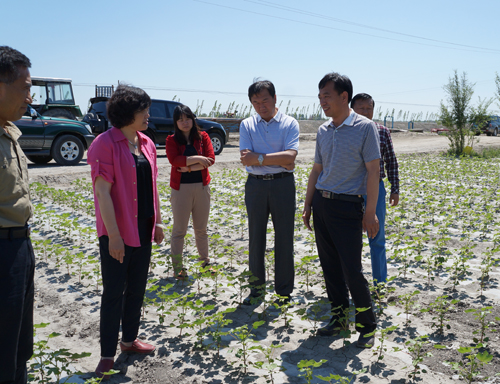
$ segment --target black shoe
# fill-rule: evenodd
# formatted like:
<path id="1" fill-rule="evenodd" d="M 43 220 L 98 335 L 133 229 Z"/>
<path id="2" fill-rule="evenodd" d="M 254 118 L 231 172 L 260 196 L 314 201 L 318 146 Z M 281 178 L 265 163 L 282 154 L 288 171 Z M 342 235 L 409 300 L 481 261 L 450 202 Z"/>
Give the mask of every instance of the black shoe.
<path id="1" fill-rule="evenodd" d="M 340 334 L 341 329 L 338 322 L 334 319 L 332 319 L 327 325 L 317 330 L 317 334 L 320 336 L 336 336 Z"/>
<path id="2" fill-rule="evenodd" d="M 246 297 L 243 301 L 243 305 L 249 306 L 254 305 L 259 305 L 264 299 L 265 298 L 261 295 L 255 296 L 251 294 L 250 295 Z"/>
<path id="3" fill-rule="evenodd" d="M 360 335 L 357 342 L 357 347 L 362 348 L 372 348 L 375 342 L 375 338 L 374 336 L 375 332 L 369 332 L 371 333 L 360 334 Z"/>

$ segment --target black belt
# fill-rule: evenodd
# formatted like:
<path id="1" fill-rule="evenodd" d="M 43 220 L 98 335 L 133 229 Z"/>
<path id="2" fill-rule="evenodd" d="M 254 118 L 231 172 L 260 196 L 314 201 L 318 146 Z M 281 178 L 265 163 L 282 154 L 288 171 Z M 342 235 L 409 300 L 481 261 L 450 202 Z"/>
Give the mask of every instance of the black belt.
<path id="1" fill-rule="evenodd" d="M 26 226 L 28 227 L 18 227 L 0 228 L 0 239 L 26 238 L 30 237 L 31 230 L 30 226 Z"/>
<path id="2" fill-rule="evenodd" d="M 280 172 L 282 173 L 271 174 L 261 175 L 257 175 L 249 173 L 249 176 L 251 176 L 258 179 L 269 180 L 270 180 L 287 177 L 293 175 L 293 173 L 289 172 Z"/>
<path id="3" fill-rule="evenodd" d="M 361 203 L 364 201 L 362 195 L 357 195 L 337 194 L 329 191 L 323 190 L 318 190 L 320 189 L 316 190 L 319 192 L 322 197 L 329 199 L 333 199 L 350 202 Z"/>

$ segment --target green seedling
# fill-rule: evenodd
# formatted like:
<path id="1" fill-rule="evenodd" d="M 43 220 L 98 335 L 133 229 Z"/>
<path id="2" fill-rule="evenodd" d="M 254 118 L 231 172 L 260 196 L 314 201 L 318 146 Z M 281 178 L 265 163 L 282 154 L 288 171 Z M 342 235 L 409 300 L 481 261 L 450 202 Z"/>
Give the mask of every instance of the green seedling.
<path id="1" fill-rule="evenodd" d="M 446 318 L 447 313 L 460 301 L 456 299 L 450 300 L 447 294 L 436 298 L 434 302 L 428 303 L 430 304 L 426 307 L 419 310 L 424 313 L 430 312 L 435 316 L 432 318 L 433 322 L 431 326 L 437 328 L 438 333 L 443 334 L 445 326 L 448 330 L 452 327 L 448 324 L 445 325 L 445 322 L 449 322 L 449 319 Z"/>
<path id="2" fill-rule="evenodd" d="M 92 354 L 87 352 L 79 353 L 70 353 L 68 349 L 60 349 L 53 351 L 49 349 L 48 343 L 50 339 L 60 336 L 59 333 L 54 332 L 49 334 L 46 339 L 38 341 L 34 343 L 34 352 L 32 358 L 34 361 L 30 364 L 29 379 L 30 382 L 43 383 L 52 383 L 51 374 L 56 378 L 56 383 L 60 383 L 62 375 L 83 374 L 80 372 L 73 372 L 69 365 L 82 358 L 90 356 Z M 47 327 L 49 323 L 34 324 L 35 330 Z M 65 383 L 67 379 L 66 380 L 61 383 Z"/>
<path id="3" fill-rule="evenodd" d="M 308 303 L 306 307 L 300 308 L 296 311 L 296 314 L 299 315 L 301 320 L 307 321 L 311 324 L 311 328 L 307 328 L 303 329 L 303 333 L 308 332 L 315 336 L 320 322 L 326 321 L 330 319 L 330 315 L 325 315 L 321 316 L 320 314 L 322 311 L 322 306 L 329 303 L 327 300 L 321 299 L 320 300 Z"/>
<path id="4" fill-rule="evenodd" d="M 297 367 L 302 374 L 299 374 L 300 377 L 304 377 L 307 383 L 309 384 L 312 382 L 313 376 L 313 368 L 317 368 L 327 362 L 327 360 L 323 359 L 321 359 L 321 360 L 317 362 L 314 360 L 301 360 L 297 365 Z"/>
<path id="5" fill-rule="evenodd" d="M 258 349 L 254 345 L 252 348 L 251 343 L 258 343 L 254 339 L 253 331 L 266 322 L 264 321 L 257 321 L 252 324 L 252 328 L 250 330 L 247 324 L 236 328 L 229 333 L 237 341 L 238 347 L 236 352 L 236 356 L 241 359 L 241 363 L 237 366 L 243 369 L 243 374 L 247 374 L 247 369 L 250 365 L 248 361 L 249 352 Z"/>
<path id="6" fill-rule="evenodd" d="M 488 351 L 479 352 L 476 347 L 460 347 L 456 350 L 464 355 L 464 360 L 458 362 L 450 361 L 446 361 L 447 364 L 451 365 L 452 369 L 456 371 L 460 376 L 468 384 L 470 384 L 474 382 L 476 378 L 480 373 L 481 368 L 486 364 L 488 364 L 493 359 L 493 355 L 489 354 Z M 446 348 L 443 346 L 436 346 L 436 348 Z"/>
<path id="7" fill-rule="evenodd" d="M 386 328 L 382 328 L 377 332 L 380 333 L 379 340 L 379 345 L 372 350 L 373 356 L 377 356 L 377 364 L 381 362 L 384 358 L 384 353 L 387 352 L 387 348 L 384 343 L 387 339 L 387 336 L 391 333 L 398 329 L 398 325 L 394 325 Z"/>
<path id="8" fill-rule="evenodd" d="M 337 374 L 331 374 L 327 377 L 322 376 L 318 375 L 316 377 L 321 380 L 332 384 L 349 384 L 355 382 L 352 380 L 355 380 L 355 376 L 366 372 L 368 370 L 365 368 L 358 371 L 353 371 L 351 377 L 342 376 Z"/>
<path id="9" fill-rule="evenodd" d="M 487 331 L 495 332 L 497 330 L 490 328 L 496 325 L 496 323 L 492 321 L 489 321 L 487 317 L 491 314 L 492 306 L 487 306 L 485 307 L 476 309 L 472 308 L 465 310 L 466 313 L 472 313 L 478 322 L 479 324 L 479 329 L 475 329 L 472 334 L 477 336 L 473 338 L 473 339 L 476 344 L 481 345 L 485 343 L 489 342 L 489 337 L 485 336 Z M 500 321 L 500 317 L 495 317 L 495 321 Z"/>
<path id="10" fill-rule="evenodd" d="M 432 353 L 423 351 L 428 343 L 429 345 L 428 336 L 419 336 L 414 339 L 409 339 L 405 344 L 412 358 L 412 362 L 413 370 L 408 373 L 408 377 L 415 379 L 422 373 L 428 373 L 425 369 L 421 368 L 420 365 L 425 357 L 431 357 Z M 401 369 L 408 369 L 407 365 Z"/>
<path id="11" fill-rule="evenodd" d="M 271 344 L 268 348 L 260 345 L 255 346 L 255 351 L 259 350 L 263 353 L 265 357 L 265 361 L 258 361 L 252 364 L 259 369 L 265 369 L 267 373 L 262 376 L 266 379 L 266 383 L 274 384 L 275 383 L 273 375 L 278 372 L 282 372 L 287 369 L 277 363 L 281 360 L 273 356 L 275 352 L 278 348 L 283 348 L 283 345 L 275 344 Z"/>

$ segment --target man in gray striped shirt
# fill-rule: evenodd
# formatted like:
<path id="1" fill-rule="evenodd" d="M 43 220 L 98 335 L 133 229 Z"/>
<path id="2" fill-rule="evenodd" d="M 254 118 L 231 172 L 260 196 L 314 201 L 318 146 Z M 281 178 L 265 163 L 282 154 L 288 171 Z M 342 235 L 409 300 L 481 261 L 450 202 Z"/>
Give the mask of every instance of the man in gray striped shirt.
<path id="1" fill-rule="evenodd" d="M 311 212 L 315 212 L 313 217 L 317 248 L 325 279 L 327 293 L 332 309 L 332 318 L 328 325 L 318 330 L 318 334 L 324 336 L 338 335 L 342 329 L 348 328 L 349 310 L 349 290 L 357 309 L 364 309 L 355 315 L 356 330 L 360 333 L 357 346 L 363 348 L 370 348 L 374 343 L 373 334 L 377 326 L 367 281 L 363 275 L 361 259 L 363 230 L 367 231 L 369 237 L 373 238 L 379 230 L 379 224 L 375 213 L 378 195 L 380 151 L 378 131 L 374 123 L 349 108 L 353 92 L 352 84 L 349 78 L 335 73 L 329 73 L 319 82 L 319 100 L 326 116 L 332 118 L 319 128 L 316 141 L 315 161 L 309 178 L 303 214 L 303 221 L 307 228 L 311 230 L 310 222 Z M 367 194 L 366 211 L 363 210 L 363 196 Z"/>

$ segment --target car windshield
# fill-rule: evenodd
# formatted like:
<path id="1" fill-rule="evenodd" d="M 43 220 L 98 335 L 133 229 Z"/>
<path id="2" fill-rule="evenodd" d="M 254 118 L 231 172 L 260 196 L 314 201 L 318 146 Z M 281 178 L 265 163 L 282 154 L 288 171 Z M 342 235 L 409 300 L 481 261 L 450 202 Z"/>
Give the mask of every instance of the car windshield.
<path id="1" fill-rule="evenodd" d="M 69 83 L 47 83 L 46 88 L 47 86 L 47 91 L 48 95 L 47 104 L 70 104 L 70 105 L 74 104 L 74 101 L 72 92 L 71 87 Z"/>

